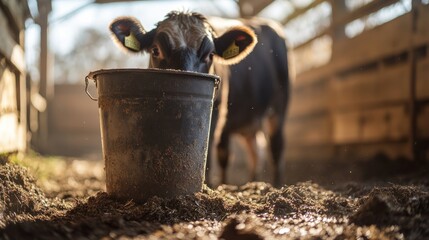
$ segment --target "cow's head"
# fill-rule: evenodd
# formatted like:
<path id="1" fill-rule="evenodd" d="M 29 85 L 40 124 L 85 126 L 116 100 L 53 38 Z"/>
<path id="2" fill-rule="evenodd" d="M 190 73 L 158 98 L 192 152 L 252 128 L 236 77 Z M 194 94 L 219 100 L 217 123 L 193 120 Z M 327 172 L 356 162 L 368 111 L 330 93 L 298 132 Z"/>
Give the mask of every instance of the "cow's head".
<path id="1" fill-rule="evenodd" d="M 168 14 L 165 19 L 157 24 L 156 28 L 148 32 L 146 32 L 140 22 L 136 19 L 132 17 L 121 17 L 114 20 L 110 26 L 115 42 L 126 51 L 134 53 L 143 52 L 148 52 L 150 55 L 150 67 L 155 68 L 184 70 L 207 73 L 214 60 L 224 64 L 233 64 L 239 62 L 252 51 L 257 41 L 254 32 L 249 28 L 242 26 L 238 26 L 230 29 L 221 36 L 217 37 L 212 30 L 205 17 L 197 13 L 174 12 Z"/>

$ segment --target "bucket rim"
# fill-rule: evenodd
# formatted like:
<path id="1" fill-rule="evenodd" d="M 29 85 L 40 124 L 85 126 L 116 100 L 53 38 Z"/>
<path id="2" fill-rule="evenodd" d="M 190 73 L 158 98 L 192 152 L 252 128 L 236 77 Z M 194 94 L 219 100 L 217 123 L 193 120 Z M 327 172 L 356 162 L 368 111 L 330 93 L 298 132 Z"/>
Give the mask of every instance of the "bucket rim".
<path id="1" fill-rule="evenodd" d="M 203 78 L 206 78 L 203 80 L 212 80 L 214 83 L 215 93 L 215 97 L 219 91 L 218 91 L 221 80 L 220 76 L 212 74 L 195 72 L 170 69 L 146 68 L 113 68 L 111 69 L 102 69 L 90 72 L 85 78 L 85 91 L 88 96 L 94 101 L 98 101 L 98 98 L 92 96 L 88 90 L 89 82 L 90 79 L 94 81 L 96 88 L 97 86 L 97 75 L 108 73 L 128 73 L 126 72 L 133 73 L 156 73 L 180 75 Z"/>
<path id="2" fill-rule="evenodd" d="M 220 76 L 212 74 L 195 72 L 178 70 L 174 69 L 168 69 L 146 68 L 113 68 L 111 69 L 102 69 L 94 71 L 91 71 L 87 76 L 87 78 L 91 79 L 96 80 L 96 76 L 101 74 L 108 73 L 122 73 L 126 72 L 143 73 L 157 73 L 186 75 L 188 76 L 201 77 L 213 79 L 215 80 L 215 82 L 220 80 Z"/>

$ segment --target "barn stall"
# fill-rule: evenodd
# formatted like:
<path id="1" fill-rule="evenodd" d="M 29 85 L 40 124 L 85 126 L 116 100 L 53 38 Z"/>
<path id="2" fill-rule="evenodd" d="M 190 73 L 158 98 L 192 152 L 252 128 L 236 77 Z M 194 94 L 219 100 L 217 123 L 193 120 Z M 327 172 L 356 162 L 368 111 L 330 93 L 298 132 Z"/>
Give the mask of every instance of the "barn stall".
<path id="1" fill-rule="evenodd" d="M 288 33 L 305 36 L 290 41 L 295 72 L 286 135 L 288 139 L 285 160 L 285 186 L 279 190 L 266 183 L 249 183 L 239 187 L 227 185 L 212 189 L 205 188 L 199 194 L 170 199 L 152 198 L 144 204 L 117 201 L 105 193 L 103 164 L 98 161 L 39 157 L 30 159 L 38 170 L 28 172 L 14 165 L 5 164 L 1 168 L 0 177 L 3 181 L 0 210 L 5 219 L 0 222 L 0 237 L 15 239 L 36 237 L 63 239 L 85 238 L 90 239 L 144 238 L 211 239 L 294 239 L 299 238 L 342 239 L 424 239 L 428 237 L 427 131 L 428 123 L 428 26 L 429 6 L 427 1 L 310 1 L 303 3 L 296 1 L 238 1 L 241 16 L 265 15 L 268 8 L 285 9 L 276 19 L 283 23 Z M 38 125 L 32 139 L 34 148 L 45 154 L 65 155 L 86 158 L 100 153 L 97 107 L 84 95 L 83 84 L 55 84 L 47 79 L 40 91 L 47 93 L 47 109 L 40 113 Z M 238 162 L 232 174 L 244 176 L 246 152 L 236 158 Z M 56 165 L 42 171 L 46 180 L 36 182 L 29 175 L 34 174 L 41 179 L 39 170 L 54 161 Z M 380 15 L 387 15 L 381 21 L 376 18 Z M 242 150 L 237 142 L 235 148 L 238 152 Z"/>

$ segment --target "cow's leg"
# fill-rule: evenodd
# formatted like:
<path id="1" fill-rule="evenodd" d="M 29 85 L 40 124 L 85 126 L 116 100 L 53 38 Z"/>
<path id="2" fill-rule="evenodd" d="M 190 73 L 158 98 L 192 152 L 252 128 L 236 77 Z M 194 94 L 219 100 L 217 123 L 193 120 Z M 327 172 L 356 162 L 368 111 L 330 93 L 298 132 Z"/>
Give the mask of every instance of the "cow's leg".
<path id="1" fill-rule="evenodd" d="M 223 131 L 220 138 L 219 142 L 217 146 L 217 155 L 220 167 L 221 175 L 221 184 L 226 184 L 226 172 L 228 164 L 229 152 L 229 133 L 225 131 Z"/>
<path id="2" fill-rule="evenodd" d="M 257 170 L 257 165 L 258 159 L 256 146 L 256 135 L 248 135 L 250 136 L 245 136 L 246 147 L 247 145 L 250 161 L 249 160 L 250 168 L 250 177 L 251 181 L 255 181 L 256 180 Z"/>
<path id="3" fill-rule="evenodd" d="M 273 162 L 274 172 L 274 184 L 276 187 L 280 187 L 282 183 L 283 174 L 284 170 L 284 167 L 282 159 L 282 153 L 284 150 L 285 140 L 283 134 L 283 117 L 278 117 L 278 114 L 273 114 L 266 119 L 268 124 L 266 130 L 268 131 L 269 139 L 269 146 L 271 153 Z"/>
<path id="4" fill-rule="evenodd" d="M 274 185 L 279 188 L 282 184 L 282 180 L 284 169 L 283 170 L 282 157 L 282 152 L 284 144 L 284 140 L 282 130 L 283 132 L 283 128 L 279 126 L 275 132 L 271 135 L 270 140 L 270 145 L 272 156 L 274 163 Z"/>

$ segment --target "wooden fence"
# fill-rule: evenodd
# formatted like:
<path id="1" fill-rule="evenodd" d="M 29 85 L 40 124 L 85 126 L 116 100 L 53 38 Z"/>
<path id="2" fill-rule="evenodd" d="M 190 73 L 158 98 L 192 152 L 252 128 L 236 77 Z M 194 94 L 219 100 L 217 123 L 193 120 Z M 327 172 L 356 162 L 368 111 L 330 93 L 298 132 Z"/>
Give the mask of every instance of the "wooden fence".
<path id="1" fill-rule="evenodd" d="M 24 54 L 24 38 L 25 20 L 30 16 L 26 0 L 22 0 L 10 1 L 0 0 L 0 154 L 5 154 L 25 150 L 27 141 L 27 109 L 26 70 Z"/>
<path id="2" fill-rule="evenodd" d="M 49 154 L 89 158 L 94 159 L 101 159 L 102 150 L 101 149 L 101 141 L 98 111 L 98 103 L 91 100 L 85 93 L 83 83 L 81 85 L 59 84 L 55 85 L 55 95 L 49 103 L 48 110 L 48 118 L 49 126 L 48 143 L 44 151 Z"/>
<path id="3" fill-rule="evenodd" d="M 319 38 L 328 35 L 332 37 L 332 56 L 328 64 L 299 73 L 294 84 L 287 128 L 288 143 L 287 158 L 289 162 L 307 160 L 347 160 L 368 159 L 381 154 L 390 159 L 403 158 L 416 160 L 428 159 L 429 121 L 429 5 L 425 5 L 419 1 L 413 1 L 413 7 L 411 11 L 388 22 L 351 38 L 345 37 L 344 32 L 346 24 L 356 19 L 367 16 L 398 1 L 374 1 L 348 13 L 342 1 L 332 0 L 332 22 L 330 27 L 322 31 L 313 38 L 295 48 L 297 52 Z M 311 7 L 326 1 L 315 1 Z"/>

